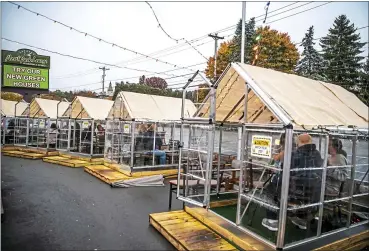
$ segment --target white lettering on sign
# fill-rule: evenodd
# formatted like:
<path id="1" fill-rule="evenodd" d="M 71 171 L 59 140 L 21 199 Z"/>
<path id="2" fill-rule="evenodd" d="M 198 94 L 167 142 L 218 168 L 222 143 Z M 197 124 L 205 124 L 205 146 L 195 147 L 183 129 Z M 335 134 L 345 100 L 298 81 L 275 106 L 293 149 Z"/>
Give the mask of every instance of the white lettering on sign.
<path id="1" fill-rule="evenodd" d="M 39 83 L 21 82 L 15 82 L 12 84 L 16 87 L 32 88 L 40 88 L 40 84 Z"/>
<path id="2" fill-rule="evenodd" d="M 22 68 L 18 67 L 13 67 L 13 71 L 16 72 L 21 73 L 25 73 L 38 75 L 41 74 L 41 71 L 37 69 Z"/>
<path id="3" fill-rule="evenodd" d="M 24 76 L 23 77 L 24 80 L 33 81 L 45 81 L 47 80 L 43 77 L 36 76 L 38 77 L 30 76 L 26 76 L 28 75 Z"/>

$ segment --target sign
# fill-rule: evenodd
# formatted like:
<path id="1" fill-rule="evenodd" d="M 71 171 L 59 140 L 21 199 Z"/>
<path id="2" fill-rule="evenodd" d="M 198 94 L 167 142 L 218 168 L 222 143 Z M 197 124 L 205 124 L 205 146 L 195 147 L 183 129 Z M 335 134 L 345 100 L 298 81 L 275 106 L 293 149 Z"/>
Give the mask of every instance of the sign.
<path id="1" fill-rule="evenodd" d="M 252 136 L 251 155 L 253 156 L 263 158 L 271 158 L 272 146 L 272 137 L 266 136 L 254 135 Z"/>
<path id="2" fill-rule="evenodd" d="M 48 69 L 25 67 L 11 65 L 3 65 L 3 86 L 10 87 L 34 88 L 39 89 L 49 89 L 49 74 Z"/>
<path id="3" fill-rule="evenodd" d="M 45 122 L 44 121 L 40 121 L 38 125 L 39 128 L 45 128 Z"/>
<path id="4" fill-rule="evenodd" d="M 39 55 L 35 52 L 31 50 L 27 49 L 21 49 L 17 51 L 12 51 L 2 50 L 2 86 L 5 87 L 35 89 L 49 90 L 49 79 L 50 57 L 48 56 Z"/>
<path id="5" fill-rule="evenodd" d="M 82 124 L 82 128 L 85 129 L 89 128 L 89 124 L 90 125 L 88 121 L 83 121 Z"/>
<path id="6" fill-rule="evenodd" d="M 126 134 L 130 133 L 130 125 L 129 124 L 125 124 L 123 130 L 124 128 L 124 133 L 128 133 Z"/>
<path id="7" fill-rule="evenodd" d="M 2 50 L 2 64 L 21 65 L 30 66 L 49 69 L 50 67 L 50 58 L 49 56 L 45 56 L 39 55 L 35 52 L 31 50 L 27 49 L 21 49 L 17 51 L 12 51 Z"/>

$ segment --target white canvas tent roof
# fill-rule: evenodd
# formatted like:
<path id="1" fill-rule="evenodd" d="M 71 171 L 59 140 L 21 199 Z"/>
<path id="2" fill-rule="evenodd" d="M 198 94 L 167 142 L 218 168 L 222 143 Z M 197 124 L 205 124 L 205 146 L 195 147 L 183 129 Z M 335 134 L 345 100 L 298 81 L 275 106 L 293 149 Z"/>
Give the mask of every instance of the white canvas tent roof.
<path id="1" fill-rule="evenodd" d="M 232 63 L 224 73 L 218 83 L 216 98 L 216 120 L 227 122 L 243 122 L 245 83 L 246 81 L 250 87 L 247 104 L 248 108 L 247 121 L 250 123 L 259 123 L 266 124 L 279 122 L 285 124 L 292 123 L 294 126 L 308 128 L 319 126 L 355 126 L 361 128 L 368 128 L 368 107 L 363 103 L 353 94 L 339 86 L 273 70 L 239 63 Z M 209 101 L 195 113 L 199 116 L 208 116 L 209 111 Z"/>
<path id="2" fill-rule="evenodd" d="M 95 98 L 90 98 L 88 97 L 76 96 L 72 102 L 71 107 L 71 112 L 70 109 L 66 110 L 63 116 L 69 116 L 72 118 L 88 118 L 98 120 L 105 120 L 108 116 L 110 110 L 114 102 L 110 100 Z"/>
<path id="3" fill-rule="evenodd" d="M 31 117 L 46 117 L 50 118 L 55 119 L 60 115 L 64 113 L 67 108 L 68 108 L 70 103 L 65 101 L 51 100 L 49 99 L 35 98 L 31 101 L 30 105 L 30 109 L 28 112 L 28 109 L 24 111 L 22 115 L 28 115 Z"/>
<path id="4" fill-rule="evenodd" d="M 1 99 L 1 115 L 4 116 L 9 117 L 13 117 L 16 115 L 20 115 L 27 109 L 28 105 L 28 103 L 26 102 L 21 102 L 6 100 Z M 17 109 L 15 114 L 15 106 L 17 103 Z"/>
<path id="5" fill-rule="evenodd" d="M 129 92 L 122 91 L 118 95 L 116 99 L 115 103 L 108 117 L 114 117 L 134 119 L 143 120 L 176 121 L 181 119 L 182 99 L 170 97 Z M 185 99 L 185 117 L 192 117 L 196 111 L 196 107 L 191 100 Z"/>

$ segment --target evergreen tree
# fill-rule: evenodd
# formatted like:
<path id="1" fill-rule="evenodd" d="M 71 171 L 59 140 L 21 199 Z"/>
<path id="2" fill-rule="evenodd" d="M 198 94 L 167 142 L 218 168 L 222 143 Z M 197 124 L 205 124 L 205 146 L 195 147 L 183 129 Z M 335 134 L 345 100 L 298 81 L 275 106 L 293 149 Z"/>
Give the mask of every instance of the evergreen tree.
<path id="1" fill-rule="evenodd" d="M 359 81 L 360 75 L 360 71 L 362 67 L 360 62 L 364 58 L 359 55 L 363 52 L 362 49 L 365 44 L 360 42 L 360 34 L 356 33 L 357 29 L 352 22 L 352 25 L 345 15 L 341 15 L 335 19 L 332 29 L 330 27 L 328 34 L 320 40 L 320 45 L 322 48 L 324 63 L 324 74 L 327 78 L 327 81 L 336 84 L 340 85 L 350 91 L 357 89 L 357 84 Z"/>
<path id="2" fill-rule="evenodd" d="M 251 59 L 250 52 L 251 54 L 253 44 L 255 43 L 254 39 L 255 35 L 255 18 L 251 18 L 249 22 L 246 22 L 245 27 L 245 49 L 244 62 L 249 64 L 250 62 L 251 64 Z M 231 53 L 230 58 L 230 62 L 240 62 L 241 60 L 241 51 L 242 29 L 242 19 L 240 19 L 237 25 L 236 32 L 235 30 L 235 35 L 232 40 Z"/>
<path id="3" fill-rule="evenodd" d="M 360 74 L 360 79 L 358 87 L 358 96 L 368 107 L 369 105 L 369 58 L 367 58 L 366 62 L 363 64 L 362 71 Z"/>
<path id="4" fill-rule="evenodd" d="M 322 75 L 321 71 L 323 66 L 322 61 L 322 57 L 317 51 L 314 47 L 315 44 L 314 39 L 314 28 L 312 25 L 308 30 L 304 37 L 300 46 L 304 47 L 302 54 L 301 53 L 302 59 L 298 63 L 296 69 L 297 74 L 309 78 L 317 80 L 325 80 Z"/>
<path id="5" fill-rule="evenodd" d="M 139 79 L 139 84 L 145 84 L 146 83 L 146 79 L 145 75 L 142 75 Z"/>

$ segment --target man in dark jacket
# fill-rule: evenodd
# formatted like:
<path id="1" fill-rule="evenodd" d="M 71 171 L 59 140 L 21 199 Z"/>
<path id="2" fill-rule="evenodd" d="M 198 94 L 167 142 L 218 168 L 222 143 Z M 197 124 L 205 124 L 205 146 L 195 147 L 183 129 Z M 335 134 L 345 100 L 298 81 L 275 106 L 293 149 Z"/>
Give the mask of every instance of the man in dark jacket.
<path id="1" fill-rule="evenodd" d="M 160 165 L 164 165 L 166 162 L 166 152 L 161 150 L 161 148 L 163 144 L 162 140 L 157 132 L 156 134 L 155 131 L 156 126 L 155 124 L 151 124 L 151 126 L 149 126 L 148 131 L 144 133 L 144 140 L 143 138 L 144 145 L 144 149 L 147 150 L 148 150 L 154 154 L 154 155 L 159 157 L 160 159 Z M 154 134 L 155 136 L 155 148 L 154 145 Z"/>
<path id="2" fill-rule="evenodd" d="M 298 135 L 298 148 L 292 152 L 291 161 L 289 191 L 288 202 L 297 206 L 319 202 L 320 197 L 322 169 L 314 170 L 314 168 L 322 167 L 323 161 L 319 152 L 316 148 L 316 145 L 312 143 L 312 139 L 310 135 L 306 134 Z M 277 212 L 273 211 L 267 211 L 267 218 L 263 218 L 262 225 L 272 231 L 278 231 L 278 219 Z M 269 191 L 275 191 L 274 195 L 276 204 L 279 206 L 282 182 L 282 171 L 272 181 L 269 185 L 270 186 Z M 306 220 L 309 208 L 294 212 L 295 216 L 290 218 L 293 224 L 297 225 L 300 229 L 306 229 Z M 293 169 L 302 169 L 305 168 L 311 168 L 313 169 L 305 170 L 293 171 Z"/>

